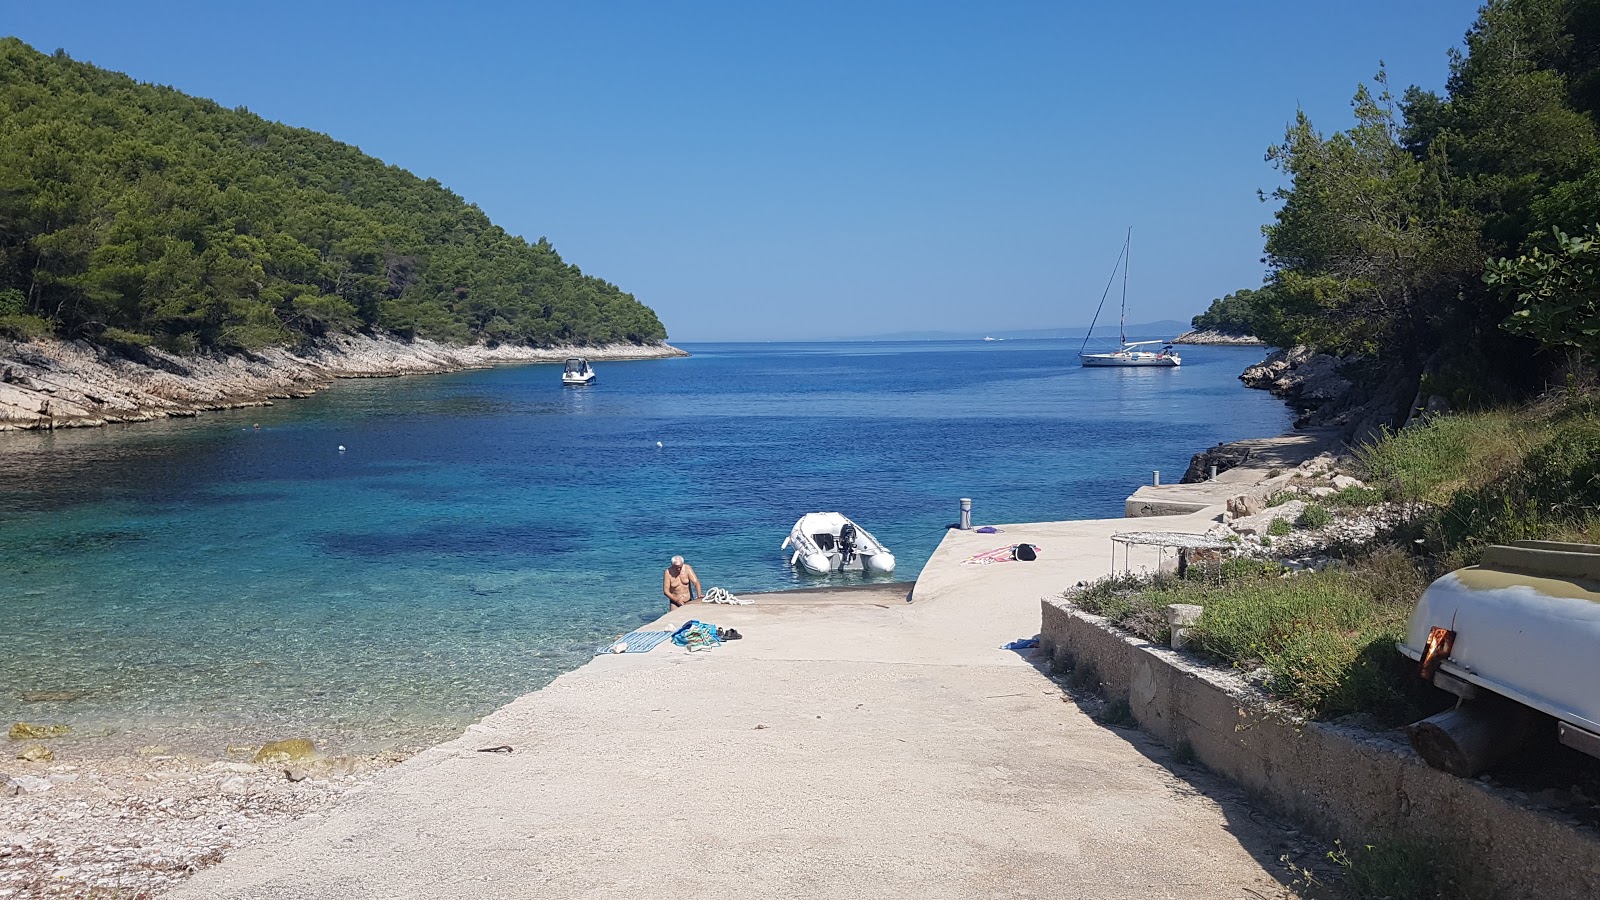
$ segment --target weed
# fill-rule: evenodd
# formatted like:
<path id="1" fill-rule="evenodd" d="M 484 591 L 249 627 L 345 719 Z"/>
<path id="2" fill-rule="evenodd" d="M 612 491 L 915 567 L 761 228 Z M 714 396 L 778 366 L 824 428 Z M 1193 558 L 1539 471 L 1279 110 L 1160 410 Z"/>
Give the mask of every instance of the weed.
<path id="1" fill-rule="evenodd" d="M 1382 491 L 1371 487 L 1353 486 L 1340 490 L 1322 500 L 1324 504 L 1337 507 L 1358 508 L 1376 506 L 1384 501 L 1384 495 Z"/>
<path id="2" fill-rule="evenodd" d="M 1098 717 L 1100 722 L 1109 726 L 1131 728 L 1137 727 L 1137 721 L 1132 712 L 1129 702 L 1125 700 L 1115 700 L 1107 704 Z"/>
<path id="3" fill-rule="evenodd" d="M 1101 683 L 1096 667 L 1091 663 L 1084 663 L 1074 667 L 1066 678 L 1066 685 L 1070 691 L 1076 692 L 1098 694 L 1101 689 Z"/>
<path id="4" fill-rule="evenodd" d="M 1455 867 L 1442 857 L 1437 847 L 1413 839 L 1368 845 L 1353 851 L 1336 841 L 1334 850 L 1329 851 L 1328 858 L 1345 871 L 1345 881 L 1354 897 L 1364 900 L 1453 900 L 1482 895 L 1457 883 L 1451 874 Z"/>
<path id="5" fill-rule="evenodd" d="M 1274 537 L 1280 537 L 1285 536 L 1291 533 L 1292 526 L 1287 518 L 1277 518 L 1272 521 L 1268 527 L 1267 534 Z"/>
<path id="6" fill-rule="evenodd" d="M 1329 509 L 1324 505 L 1317 503 L 1307 504 L 1295 522 L 1296 526 L 1308 529 L 1315 529 L 1324 527 L 1332 523 L 1333 517 Z"/>

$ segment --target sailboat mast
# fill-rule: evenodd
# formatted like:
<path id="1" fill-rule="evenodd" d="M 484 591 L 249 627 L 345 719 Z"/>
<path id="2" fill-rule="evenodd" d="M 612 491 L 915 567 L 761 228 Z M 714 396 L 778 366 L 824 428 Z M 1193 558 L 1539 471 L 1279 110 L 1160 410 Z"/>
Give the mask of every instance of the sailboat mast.
<path id="1" fill-rule="evenodd" d="M 1124 348 L 1127 343 L 1125 334 L 1126 316 L 1126 292 L 1128 277 L 1128 270 L 1131 263 L 1131 227 L 1130 225 L 1125 241 L 1124 270 L 1124 277 L 1122 289 L 1121 314 L 1119 325 L 1119 335 Z"/>

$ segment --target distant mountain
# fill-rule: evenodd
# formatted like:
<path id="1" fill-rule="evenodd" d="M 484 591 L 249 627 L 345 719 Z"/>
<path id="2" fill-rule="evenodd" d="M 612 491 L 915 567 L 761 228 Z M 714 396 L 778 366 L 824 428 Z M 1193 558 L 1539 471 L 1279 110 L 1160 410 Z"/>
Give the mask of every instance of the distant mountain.
<path id="1" fill-rule="evenodd" d="M 1002 330 L 983 332 L 909 331 L 845 338 L 840 340 L 921 341 L 962 340 L 980 340 L 985 337 L 1008 339 L 1082 339 L 1090 330 L 1085 326 L 1044 329 Z M 1146 338 L 1174 337 L 1190 329 L 1188 323 L 1172 320 L 1162 320 L 1154 322 L 1127 325 L 1126 332 L 1128 336 Z M 1116 340 L 1115 324 L 1108 328 L 1100 325 L 1096 335 Z"/>

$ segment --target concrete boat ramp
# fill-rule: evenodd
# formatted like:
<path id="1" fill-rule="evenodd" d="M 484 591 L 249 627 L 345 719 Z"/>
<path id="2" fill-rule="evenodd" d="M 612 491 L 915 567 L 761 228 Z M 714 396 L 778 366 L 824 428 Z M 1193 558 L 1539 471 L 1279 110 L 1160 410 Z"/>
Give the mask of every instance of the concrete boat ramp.
<path id="1" fill-rule="evenodd" d="M 740 630 L 745 639 L 693 654 L 667 643 L 647 653 L 603 656 L 493 713 L 462 736 L 387 771 L 368 789 L 318 817 L 308 817 L 196 876 L 171 896 L 186 898 L 664 897 L 1201 898 L 1281 897 L 1288 874 L 1278 860 L 1286 832 L 1205 775 L 1173 764 L 1167 752 L 1138 733 L 1098 725 L 1036 667 L 1032 652 L 1002 651 L 1001 644 L 1038 633 L 1041 598 L 1109 569 L 1111 533 L 1139 528 L 1202 532 L 1212 519 L 1198 516 L 1006 526 L 1004 535 L 949 532 L 909 595 L 905 584 L 760 595 L 753 606 L 693 606 L 647 627 L 674 628 L 690 616 Z M 1038 561 L 963 566 L 974 554 L 1021 541 L 1044 548 Z M 477 752 L 502 744 L 512 753 Z"/>

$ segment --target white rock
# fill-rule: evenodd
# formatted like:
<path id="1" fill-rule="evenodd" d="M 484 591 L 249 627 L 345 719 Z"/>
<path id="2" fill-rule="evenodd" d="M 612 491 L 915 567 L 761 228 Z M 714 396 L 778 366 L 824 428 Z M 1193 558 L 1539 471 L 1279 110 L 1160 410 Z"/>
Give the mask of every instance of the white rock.
<path id="1" fill-rule="evenodd" d="M 233 762 L 217 762 L 211 764 L 206 767 L 206 771 L 211 772 L 225 772 L 237 774 L 254 774 L 257 770 L 256 766 L 249 764 Z"/>
<path id="2" fill-rule="evenodd" d="M 247 787 L 247 783 L 244 778 L 236 775 L 223 781 L 220 786 L 220 790 L 225 793 L 241 794 L 246 792 Z"/>
<path id="3" fill-rule="evenodd" d="M 41 793 L 49 790 L 54 786 L 49 778 L 25 775 L 14 775 L 9 779 L 8 786 L 15 786 L 17 793 Z"/>
<path id="4" fill-rule="evenodd" d="M 1331 480 L 1335 488 L 1341 490 L 1349 488 L 1361 488 L 1367 486 L 1361 480 L 1345 475 L 1334 475 Z"/>
<path id="5" fill-rule="evenodd" d="M 1292 524 L 1299 517 L 1306 507 L 1303 501 L 1288 501 L 1275 507 L 1271 507 L 1257 515 L 1236 519 L 1229 524 L 1234 531 L 1247 535 L 1260 535 L 1267 534 L 1274 521 L 1284 518 Z"/>

